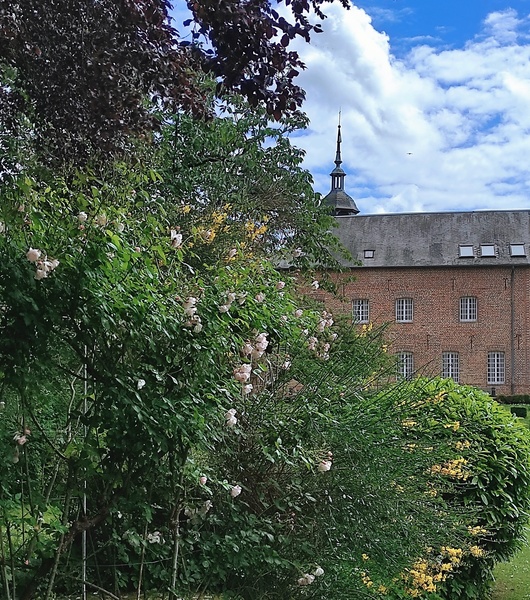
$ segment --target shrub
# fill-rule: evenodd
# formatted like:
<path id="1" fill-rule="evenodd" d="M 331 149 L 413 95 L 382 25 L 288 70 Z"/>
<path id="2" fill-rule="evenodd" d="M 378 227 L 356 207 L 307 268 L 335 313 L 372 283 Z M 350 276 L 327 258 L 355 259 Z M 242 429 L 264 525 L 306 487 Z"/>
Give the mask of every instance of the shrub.
<path id="1" fill-rule="evenodd" d="M 444 598 L 481 599 L 487 596 L 492 580 L 492 570 L 495 563 L 508 559 L 520 547 L 528 520 L 527 513 L 530 506 L 530 436 L 528 430 L 486 393 L 472 387 L 458 385 L 452 380 L 432 379 L 419 379 L 406 385 L 409 397 L 414 399 L 410 417 L 418 425 L 407 433 L 418 443 L 444 445 L 455 453 L 449 464 L 432 465 L 433 485 L 451 479 L 457 483 L 453 492 L 445 494 L 445 501 L 452 511 L 460 511 L 468 527 L 469 537 L 460 561 L 452 571 L 453 576 L 437 584 L 437 592 Z"/>
<path id="2" fill-rule="evenodd" d="M 530 394 L 517 394 L 515 395 L 500 395 L 495 398 L 499 403 L 504 404 L 530 404 Z"/>

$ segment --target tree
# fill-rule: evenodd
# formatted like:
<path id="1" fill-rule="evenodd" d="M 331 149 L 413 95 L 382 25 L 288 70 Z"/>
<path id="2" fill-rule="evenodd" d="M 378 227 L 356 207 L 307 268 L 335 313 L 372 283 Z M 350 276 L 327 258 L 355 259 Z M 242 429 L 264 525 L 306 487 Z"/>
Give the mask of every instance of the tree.
<path id="1" fill-rule="evenodd" d="M 24 103 L 17 108 L 32 119 L 41 147 L 41 155 L 61 161 L 84 161 L 96 150 L 107 153 L 122 150 L 128 135 L 149 135 L 159 122 L 153 108 L 158 107 L 170 108 L 174 113 L 181 110 L 196 116 L 207 116 L 208 109 L 201 81 L 203 70 L 219 79 L 218 95 L 235 92 L 249 99 L 254 106 L 261 104 L 278 119 L 285 112 L 293 112 L 302 104 L 303 92 L 293 81 L 302 65 L 295 51 L 288 51 L 289 41 L 300 35 L 309 41 L 309 33 L 316 30 L 305 17 L 311 5 L 318 10 L 321 0 L 292 2 L 294 24 L 289 23 L 266 2 L 215 1 L 203 0 L 189 3 L 193 17 L 198 24 L 192 43 L 180 40 L 178 32 L 169 22 L 169 0 L 27 0 L 21 1 L 1 0 L 0 5 L 0 81 L 3 85 L 0 100 L 4 106 L 0 113 L 8 121 L 14 116 L 10 105 Z M 13 68 L 16 78 L 6 85 L 6 68 Z M 202 40 L 212 48 L 206 49 L 201 44 Z"/>

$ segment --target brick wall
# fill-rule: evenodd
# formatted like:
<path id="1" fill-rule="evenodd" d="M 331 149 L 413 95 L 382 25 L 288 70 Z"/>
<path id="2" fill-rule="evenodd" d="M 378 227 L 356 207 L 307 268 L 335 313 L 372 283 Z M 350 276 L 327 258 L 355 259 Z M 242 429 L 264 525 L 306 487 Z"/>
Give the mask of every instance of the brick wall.
<path id="1" fill-rule="evenodd" d="M 351 314 L 352 299 L 367 298 L 370 304 L 370 320 L 375 324 L 393 322 L 388 332 L 389 351 L 397 353 L 403 351 L 413 352 L 415 369 L 431 374 L 441 374 L 443 352 L 457 352 L 459 357 L 460 382 L 476 386 L 489 391 L 494 387 L 497 394 L 530 393 L 530 334 L 528 326 L 530 283 L 528 267 L 501 267 L 381 268 L 356 268 L 351 273 L 333 275 L 344 300 L 320 291 L 310 294 L 321 299 L 335 314 Z M 487 382 L 488 352 L 503 352 L 505 360 L 505 384 L 492 384 Z M 414 314 L 412 323 L 395 323 L 395 300 L 406 297 L 413 300 Z M 477 297 L 477 322 L 460 322 L 460 298 L 465 296 Z M 349 281 L 353 273 L 356 281 Z"/>

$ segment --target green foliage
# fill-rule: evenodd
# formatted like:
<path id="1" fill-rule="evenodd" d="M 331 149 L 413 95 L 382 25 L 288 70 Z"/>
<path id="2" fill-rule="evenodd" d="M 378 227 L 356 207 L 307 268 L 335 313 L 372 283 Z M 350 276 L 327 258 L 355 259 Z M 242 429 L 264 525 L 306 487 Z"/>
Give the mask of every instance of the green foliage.
<path id="1" fill-rule="evenodd" d="M 484 598 L 490 590 L 492 579 L 492 568 L 497 562 L 507 560 L 520 546 L 524 540 L 530 502 L 529 484 L 530 437 L 527 429 L 485 393 L 475 388 L 457 385 L 451 380 L 420 380 L 407 384 L 407 392 L 415 401 L 416 410 L 410 411 L 410 418 L 414 425 L 410 427 L 410 436 L 419 442 L 444 446 L 453 452 L 453 457 L 442 463 L 432 463 L 430 470 L 435 485 L 444 484 L 449 479 L 458 483 L 451 493 L 444 492 L 444 499 L 453 511 L 455 507 L 461 510 L 469 531 L 467 550 L 452 577 L 446 579 L 437 589 L 443 598 L 459 597 L 473 599 Z"/>
<path id="2" fill-rule="evenodd" d="M 495 399 L 502 404 L 530 404 L 530 395 L 526 394 L 517 394 L 513 395 L 508 396 L 504 395 L 498 395 Z"/>

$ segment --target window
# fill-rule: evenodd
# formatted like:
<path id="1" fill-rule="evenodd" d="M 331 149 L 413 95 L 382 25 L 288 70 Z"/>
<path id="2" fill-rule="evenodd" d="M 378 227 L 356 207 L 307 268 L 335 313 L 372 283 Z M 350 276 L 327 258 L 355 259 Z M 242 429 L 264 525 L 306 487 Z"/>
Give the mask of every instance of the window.
<path id="1" fill-rule="evenodd" d="M 414 360 L 413 353 L 409 352 L 402 352 L 397 355 L 397 372 L 398 378 L 404 379 L 408 379 L 412 378 L 414 371 Z"/>
<path id="2" fill-rule="evenodd" d="M 472 245 L 460 245 L 459 248 L 459 257 L 463 258 L 474 257 L 474 249 Z"/>
<path id="3" fill-rule="evenodd" d="M 442 377 L 447 378 L 452 378 L 455 382 L 459 383 L 459 354 L 456 352 L 444 352 L 442 355 Z"/>
<path id="4" fill-rule="evenodd" d="M 353 318 L 354 322 L 359 323 L 369 323 L 369 299 L 353 299 Z"/>
<path id="5" fill-rule="evenodd" d="M 472 322 L 477 321 L 477 297 L 461 297 L 460 300 L 460 322 Z"/>
<path id="6" fill-rule="evenodd" d="M 480 246 L 481 256 L 484 257 L 496 257 L 496 253 L 495 246 L 494 244 L 483 244 Z"/>
<path id="7" fill-rule="evenodd" d="M 413 302 L 412 298 L 397 298 L 395 307 L 396 317 L 396 321 L 402 323 L 409 322 L 413 322 Z"/>
<path id="8" fill-rule="evenodd" d="M 488 355 L 487 380 L 488 384 L 505 384 L 505 352 L 489 352 Z"/>
<path id="9" fill-rule="evenodd" d="M 525 245 L 523 244 L 510 244 L 510 256 L 526 256 Z"/>
<path id="10" fill-rule="evenodd" d="M 375 258 L 374 257 L 375 252 L 374 250 L 366 249 L 364 251 L 364 258 L 371 259 Z"/>

